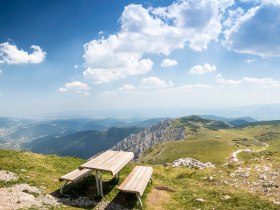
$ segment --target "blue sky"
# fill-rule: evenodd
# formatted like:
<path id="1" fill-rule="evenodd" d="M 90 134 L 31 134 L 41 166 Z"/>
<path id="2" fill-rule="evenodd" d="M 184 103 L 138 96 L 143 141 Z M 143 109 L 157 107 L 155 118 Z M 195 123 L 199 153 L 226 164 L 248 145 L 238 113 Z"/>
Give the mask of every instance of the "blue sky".
<path id="1" fill-rule="evenodd" d="M 68 0 L 28 1 L 0 0 L 0 116 L 46 116 L 52 113 L 71 113 L 90 112 L 97 115 L 108 116 L 120 111 L 138 115 L 142 112 L 152 116 L 152 110 L 179 110 L 198 108 L 220 108 L 244 106 L 254 104 L 280 104 L 280 76 L 279 72 L 280 60 L 280 0 L 251 1 L 247 0 L 187 0 L 175 1 L 153 0 L 148 1 Z"/>

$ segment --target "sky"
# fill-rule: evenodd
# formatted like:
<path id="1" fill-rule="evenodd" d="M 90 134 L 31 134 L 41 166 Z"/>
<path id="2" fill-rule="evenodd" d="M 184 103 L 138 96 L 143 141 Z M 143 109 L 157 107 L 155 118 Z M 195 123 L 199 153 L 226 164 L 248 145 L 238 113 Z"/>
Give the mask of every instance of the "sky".
<path id="1" fill-rule="evenodd" d="M 131 1 L 87 0 L 25 0 L 0 0 L 0 116 L 8 116 L 29 117 L 68 113 L 90 113 L 94 116 L 110 117 L 117 113 L 138 116 L 143 113 L 151 117 L 155 113 L 167 116 L 180 110 L 220 108 L 249 106 L 255 104 L 280 104 L 280 0 L 182 0 L 178 1 L 162 0 Z"/>

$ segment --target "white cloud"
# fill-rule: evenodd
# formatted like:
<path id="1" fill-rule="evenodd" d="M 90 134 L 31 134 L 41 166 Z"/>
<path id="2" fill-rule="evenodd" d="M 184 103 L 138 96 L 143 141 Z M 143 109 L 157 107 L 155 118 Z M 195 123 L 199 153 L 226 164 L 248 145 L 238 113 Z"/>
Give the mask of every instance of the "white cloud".
<path id="1" fill-rule="evenodd" d="M 75 66 L 74 64 L 74 69 L 78 69 L 79 67 L 80 66 L 76 64 Z"/>
<path id="2" fill-rule="evenodd" d="M 172 59 L 165 59 L 161 62 L 161 66 L 164 67 L 169 67 L 176 66 L 178 64 L 176 60 Z"/>
<path id="3" fill-rule="evenodd" d="M 21 49 L 18 49 L 17 46 L 8 42 L 5 42 L 0 44 L 0 63 L 15 64 L 19 64 L 36 63 L 40 63 L 43 61 L 44 61 L 46 54 L 39 46 L 33 45 L 32 44 L 31 49 L 33 49 L 33 52 L 29 54 L 29 53 Z"/>
<path id="4" fill-rule="evenodd" d="M 237 86 L 235 87 L 242 85 L 252 85 L 257 86 L 263 88 L 280 88 L 280 82 L 270 77 L 264 78 L 260 78 L 244 77 L 238 80 L 234 80 L 230 79 L 229 80 L 225 79 L 220 75 L 219 74 L 216 78 L 216 83 L 220 85 Z"/>
<path id="5" fill-rule="evenodd" d="M 130 84 L 125 84 L 117 90 L 122 91 L 131 91 L 136 90 L 136 87 Z"/>
<path id="6" fill-rule="evenodd" d="M 0 76 L 2 74 L 2 70 L 0 68 Z"/>
<path id="7" fill-rule="evenodd" d="M 139 86 L 141 88 L 163 88 L 172 87 L 173 85 L 172 81 L 165 81 L 157 77 L 146 77 L 148 78 L 143 78 L 140 83 Z"/>
<path id="8" fill-rule="evenodd" d="M 166 7 L 149 8 L 147 9 L 140 5 L 131 4 L 125 7 L 120 19 L 121 28 L 118 33 L 110 35 L 109 37 L 91 41 L 84 46 L 85 50 L 84 56 L 86 69 L 84 73 L 84 77 L 93 81 L 94 83 L 99 84 L 127 77 L 133 75 L 144 74 L 152 69 L 153 62 L 149 59 L 143 59 L 143 55 L 156 54 L 163 54 L 167 55 L 174 50 L 187 46 L 193 50 L 198 51 L 206 49 L 209 42 L 217 40 L 222 28 L 221 23 L 221 18 L 226 8 L 234 4 L 234 0 L 210 0 L 194 1 L 180 0 Z"/>
<path id="9" fill-rule="evenodd" d="M 245 61 L 247 62 L 245 63 L 249 64 L 255 62 L 255 60 L 253 59 L 249 59 Z"/>
<path id="10" fill-rule="evenodd" d="M 250 9 L 242 16 L 238 18 L 238 19 L 232 27 L 224 32 L 225 36 L 225 46 L 229 49 L 239 53 L 242 53 L 256 55 L 263 57 L 279 57 L 280 55 L 280 1 L 263 0 L 262 4 L 254 7 Z"/>
<path id="11" fill-rule="evenodd" d="M 194 84 L 190 85 L 188 84 L 186 85 L 180 86 L 173 88 L 174 90 L 179 91 L 187 91 L 192 90 L 207 89 L 212 88 L 212 86 L 205 84 Z"/>
<path id="12" fill-rule="evenodd" d="M 91 93 L 89 93 L 90 87 L 89 88 L 88 84 L 77 81 L 73 81 L 75 82 L 65 83 L 63 87 L 59 88 L 59 91 L 62 92 L 73 92 L 87 96 Z"/>
<path id="13" fill-rule="evenodd" d="M 202 75 L 207 73 L 214 72 L 217 70 L 215 65 L 212 65 L 212 66 L 209 64 L 205 63 L 202 67 L 202 65 L 197 65 L 192 67 L 189 71 L 190 74 Z"/>

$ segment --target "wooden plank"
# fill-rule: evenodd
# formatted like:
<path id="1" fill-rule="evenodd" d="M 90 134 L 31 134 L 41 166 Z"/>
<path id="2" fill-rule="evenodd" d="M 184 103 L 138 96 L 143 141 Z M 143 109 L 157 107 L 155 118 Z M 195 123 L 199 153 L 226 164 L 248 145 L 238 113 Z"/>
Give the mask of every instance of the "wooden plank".
<path id="1" fill-rule="evenodd" d="M 134 180 L 130 186 L 128 186 L 128 189 L 132 190 L 130 191 L 135 191 L 135 189 L 140 182 L 146 171 L 146 167 L 141 167 L 141 171 L 137 174 L 135 176 Z"/>
<path id="2" fill-rule="evenodd" d="M 142 170 L 144 170 L 144 168 L 139 166 L 136 168 L 135 174 L 134 172 L 134 176 L 132 176 L 130 180 L 127 184 L 123 189 L 126 190 L 130 191 L 131 189 L 132 184 L 134 183 L 136 178 L 140 175 Z"/>
<path id="3" fill-rule="evenodd" d="M 126 178 L 121 184 L 118 188 L 120 190 L 124 190 L 127 185 L 128 184 L 130 180 L 132 180 L 133 177 L 135 173 L 137 173 L 139 166 L 136 166 L 133 170 Z"/>
<path id="4" fill-rule="evenodd" d="M 132 158 L 133 160 L 133 156 L 128 156 L 127 159 L 124 160 L 118 164 L 117 164 L 110 169 L 112 174 L 114 175 L 118 173 L 129 161 L 131 161 Z"/>
<path id="5" fill-rule="evenodd" d="M 99 166 L 100 170 L 107 170 L 113 165 L 120 161 L 122 161 L 122 160 L 125 155 L 126 154 L 121 151 L 118 152 L 118 153 L 105 161 Z"/>
<path id="6" fill-rule="evenodd" d="M 141 180 L 135 188 L 134 191 L 135 191 L 139 192 L 140 196 L 142 196 L 144 191 L 146 187 L 149 182 L 150 179 L 153 172 L 152 168 L 151 167 L 147 167 L 146 170 L 146 171 L 144 175 Z"/>
<path id="7" fill-rule="evenodd" d="M 120 151 L 113 151 L 110 156 L 106 156 L 106 158 L 105 158 L 100 161 L 96 163 L 94 167 L 97 169 L 103 170 L 102 169 L 102 168 L 104 165 L 105 164 L 109 161 L 112 161 L 110 160 L 114 159 L 120 155 Z"/>
<path id="8" fill-rule="evenodd" d="M 117 151 L 107 151 L 105 152 L 100 155 L 81 165 L 80 168 L 84 168 L 95 169 L 98 167 L 95 167 L 101 164 L 109 158 L 110 158 L 119 152 Z"/>
<path id="9" fill-rule="evenodd" d="M 135 193 L 139 193 L 139 194 L 141 197 L 151 177 L 153 171 L 152 167 L 140 166 L 136 166 L 133 170 L 124 181 L 118 188 L 118 189 L 122 191 Z"/>
<path id="10" fill-rule="evenodd" d="M 59 181 L 63 181 L 65 180 L 72 181 L 72 182 L 80 179 L 81 178 L 82 178 L 90 174 L 93 170 L 91 169 L 83 169 L 81 170 L 77 169 L 59 178 Z"/>
<path id="11" fill-rule="evenodd" d="M 131 152 L 123 152 L 123 153 L 119 160 L 116 160 L 112 161 L 108 168 L 109 172 L 110 170 L 113 175 L 114 175 L 118 173 L 132 158 L 133 160 L 134 154 Z"/>

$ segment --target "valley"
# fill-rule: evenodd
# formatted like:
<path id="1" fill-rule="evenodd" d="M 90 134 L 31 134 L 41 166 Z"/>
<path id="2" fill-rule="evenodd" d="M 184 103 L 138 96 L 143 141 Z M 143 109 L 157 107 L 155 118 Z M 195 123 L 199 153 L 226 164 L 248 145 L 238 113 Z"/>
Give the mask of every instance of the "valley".
<path id="1" fill-rule="evenodd" d="M 149 185 L 143 196 L 144 209 L 256 209 L 278 209 L 280 204 L 279 198 L 280 176 L 280 121 L 253 122 L 239 119 L 218 121 L 197 116 L 188 116 L 174 119 L 166 119 L 155 122 L 149 120 L 140 124 L 145 126 L 127 124 L 117 127 L 109 127 L 99 130 L 82 130 L 82 125 L 77 132 L 77 124 L 71 122 L 72 126 L 59 127 L 52 122 L 49 126 L 44 122 L 43 130 L 40 123 L 16 127 L 11 125 L 1 128 L 1 136 L 4 140 L 5 150 L 0 150 L 0 158 L 1 170 L 13 173 L 18 179 L 7 182 L 0 180 L 0 191 L 8 189 L 26 184 L 37 187 L 38 197 L 34 197 L 34 203 L 56 209 L 78 209 L 82 208 L 93 209 L 134 209 L 139 207 L 136 198 L 118 192 L 117 187 L 112 187 L 111 176 L 105 173 L 104 192 L 106 196 L 102 199 L 95 196 L 95 178 L 92 174 L 78 184 L 66 187 L 66 194 L 72 194 L 70 198 L 61 197 L 58 192 L 60 185 L 58 177 L 76 168 L 93 155 L 108 149 L 130 151 L 135 153 L 135 161 L 128 164 L 121 173 L 121 182 L 136 165 L 148 165 L 153 167 L 153 172 L 154 185 Z M 171 163 L 187 158 L 192 161 L 210 162 L 211 166 L 203 168 L 182 166 Z M 50 204 L 43 204 L 44 196 L 48 197 Z M 7 149 L 27 150 L 20 152 L 13 151 Z M 16 135 L 20 135 L 11 141 L 9 138 Z M 77 156 L 75 157 L 58 157 L 60 156 Z M 29 202 L 21 204 L 29 206 Z M 146 122 L 152 122 L 148 127 Z M 7 142 L 12 144 L 7 148 Z M 40 154 L 35 154 L 27 151 L 32 151 Z M 32 134 L 33 139 L 27 138 Z M 40 155 L 42 154 L 54 154 L 55 155 Z M 30 132 L 26 132 L 27 127 Z"/>

